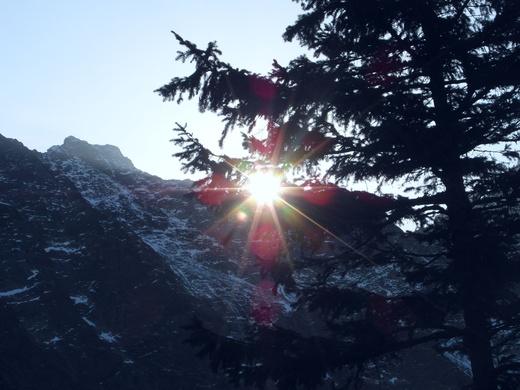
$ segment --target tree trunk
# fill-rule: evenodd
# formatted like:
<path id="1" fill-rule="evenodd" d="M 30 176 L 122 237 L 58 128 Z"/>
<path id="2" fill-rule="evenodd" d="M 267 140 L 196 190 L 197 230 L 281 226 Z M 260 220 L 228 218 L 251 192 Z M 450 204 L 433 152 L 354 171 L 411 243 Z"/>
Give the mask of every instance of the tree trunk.
<path id="1" fill-rule="evenodd" d="M 464 345 L 467 350 L 471 364 L 474 388 L 476 390 L 489 390 L 496 389 L 494 378 L 494 367 L 487 319 L 483 310 L 479 306 L 477 302 L 473 301 L 468 304 L 464 309 L 464 317 L 466 328 L 466 334 L 464 338 Z"/>
<path id="2" fill-rule="evenodd" d="M 452 259 L 454 263 L 456 272 L 455 279 L 458 283 L 465 325 L 464 346 L 470 359 L 474 390 L 491 390 L 496 389 L 494 374 L 494 366 L 488 320 L 486 310 L 485 292 L 487 291 L 486 281 L 486 267 L 482 266 L 489 260 L 479 248 L 478 241 L 478 228 L 473 220 L 473 213 L 470 201 L 464 186 L 462 176 L 456 174 L 456 164 L 450 174 L 443 181 L 446 187 L 446 193 L 448 197 L 448 204 L 449 226 L 451 234 L 452 250 Z"/>

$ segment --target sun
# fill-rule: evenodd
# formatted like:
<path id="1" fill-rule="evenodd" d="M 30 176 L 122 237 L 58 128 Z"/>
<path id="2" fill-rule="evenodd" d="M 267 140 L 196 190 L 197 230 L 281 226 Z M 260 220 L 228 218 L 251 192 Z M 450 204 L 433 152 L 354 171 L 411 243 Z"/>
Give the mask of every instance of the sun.
<path id="1" fill-rule="evenodd" d="M 258 171 L 251 174 L 248 179 L 248 183 L 245 185 L 245 189 L 249 192 L 252 199 L 261 204 L 272 202 L 278 198 L 281 188 L 281 180 L 271 172 L 267 171 Z"/>

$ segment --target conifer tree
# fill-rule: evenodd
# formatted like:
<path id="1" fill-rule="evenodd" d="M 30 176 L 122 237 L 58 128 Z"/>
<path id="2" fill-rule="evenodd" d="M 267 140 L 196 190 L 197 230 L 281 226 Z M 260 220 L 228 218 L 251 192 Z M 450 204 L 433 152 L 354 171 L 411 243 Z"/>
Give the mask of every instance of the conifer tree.
<path id="1" fill-rule="evenodd" d="M 209 177 L 197 183 L 192 195 L 224 215 L 246 198 L 242 186 L 250 170 L 260 162 L 277 171 L 290 171 L 303 177 L 298 186 L 286 191 L 273 212 L 258 223 L 285 232 L 301 231 L 302 256 L 288 260 L 288 252 L 281 250 L 267 272 L 275 287 L 292 286 L 298 295 L 297 307 L 318 311 L 327 325 L 327 334 L 310 337 L 272 324 L 261 324 L 248 336 L 239 340 L 212 333 L 196 321 L 191 327 L 193 344 L 201 347 L 201 355 L 209 355 L 213 368 L 225 371 L 234 382 L 261 387 L 270 379 L 281 389 L 317 388 L 331 372 L 352 372 L 351 384 L 368 363 L 418 345 L 433 345 L 439 352 L 456 351 L 468 357 L 471 366 L 473 389 L 517 389 L 520 385 L 519 337 L 520 325 L 520 302 L 519 297 L 520 177 L 517 146 L 520 139 L 520 2 L 516 0 L 299 0 L 303 12 L 282 36 L 287 41 L 298 40 L 313 56 L 300 56 L 284 66 L 274 61 L 271 73 L 260 75 L 234 68 L 220 59 L 221 53 L 213 41 L 204 50 L 174 33 L 183 50 L 177 59 L 194 62 L 194 72 L 188 77 L 177 77 L 156 91 L 166 100 L 198 99 L 200 110 L 215 112 L 225 120 L 221 142 L 237 127 L 245 127 L 244 145 L 251 153 L 247 160 L 215 155 L 180 125 L 175 142 L 184 148 L 176 156 L 184 161 L 186 170 L 206 171 Z M 356 269 L 389 266 L 406 280 L 406 289 L 387 295 L 337 281 Z M 410 250 L 392 237 L 391 225 L 412 220 L 419 228 L 408 235 L 434 251 Z M 313 256 L 313 249 L 323 248 L 327 235 L 349 235 L 349 245 L 327 258 Z M 381 190 L 395 187 L 394 193 L 375 195 L 349 189 L 354 182 L 375 181 Z M 294 271 L 311 267 L 316 271 L 314 281 L 295 288 Z M 251 131 L 260 123 L 269 123 L 262 138 Z M 292 216 L 283 211 L 290 205 Z"/>

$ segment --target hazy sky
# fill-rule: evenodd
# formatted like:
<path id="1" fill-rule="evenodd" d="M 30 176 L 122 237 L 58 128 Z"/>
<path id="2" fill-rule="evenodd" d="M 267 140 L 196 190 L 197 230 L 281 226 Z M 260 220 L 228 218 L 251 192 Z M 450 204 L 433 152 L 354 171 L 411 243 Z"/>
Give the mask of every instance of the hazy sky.
<path id="1" fill-rule="evenodd" d="M 166 178 L 184 178 L 179 163 L 170 155 L 177 150 L 169 140 L 174 136 L 172 129 L 176 122 L 184 124 L 200 138 L 210 141 L 209 146 L 215 147 L 222 125 L 220 119 L 211 114 L 200 114 L 195 103 L 179 105 L 164 101 L 153 91 L 174 77 L 188 74 L 193 67 L 175 61 L 176 53 L 181 48 L 170 31 L 174 31 L 203 48 L 210 41 L 216 40 L 223 53 L 222 59 L 234 66 L 264 73 L 269 70 L 273 59 L 284 65 L 303 51 L 296 43 L 285 43 L 281 37 L 286 27 L 294 21 L 300 12 L 299 5 L 289 0 L 145 0 L 138 1 L 128 0 L 0 0 L 0 135 L 17 139 L 30 148 L 43 152 L 53 145 L 61 144 L 66 136 L 73 135 L 90 143 L 116 145 L 141 170 Z"/>

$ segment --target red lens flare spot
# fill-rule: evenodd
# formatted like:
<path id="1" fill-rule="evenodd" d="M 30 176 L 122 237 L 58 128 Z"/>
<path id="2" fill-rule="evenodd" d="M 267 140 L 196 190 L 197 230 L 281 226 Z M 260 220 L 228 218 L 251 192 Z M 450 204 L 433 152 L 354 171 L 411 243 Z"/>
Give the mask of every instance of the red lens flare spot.
<path id="1" fill-rule="evenodd" d="M 308 187 L 304 188 L 303 197 L 310 203 L 315 204 L 320 206 L 324 206 L 330 203 L 337 194 L 339 190 L 333 186 L 320 186 L 318 187 Z"/>
<path id="2" fill-rule="evenodd" d="M 319 227 L 314 226 L 304 229 L 304 234 L 303 249 L 312 253 L 313 253 L 321 249 L 327 250 L 331 248 L 328 245 L 324 248 L 326 243 L 329 244 L 330 242 L 330 238 L 329 234 Z"/>
<path id="3" fill-rule="evenodd" d="M 276 229 L 272 226 L 268 224 L 260 224 L 252 233 L 251 248 L 251 252 L 258 258 L 264 262 L 268 262 L 269 263 L 275 260 L 278 256 L 282 247 L 282 241 Z M 267 267 L 269 264 L 265 264 Z"/>
<path id="4" fill-rule="evenodd" d="M 252 76 L 249 81 L 250 87 L 252 92 L 257 96 L 264 99 L 272 99 L 277 95 L 278 91 L 278 87 L 269 80 L 267 79 L 256 76 Z"/>
<path id="5" fill-rule="evenodd" d="M 274 283 L 268 280 L 261 280 L 255 287 L 251 296 L 251 315 L 254 321 L 261 325 L 271 325 L 275 323 L 280 313 L 280 305 L 274 293 L 276 287 Z"/>

